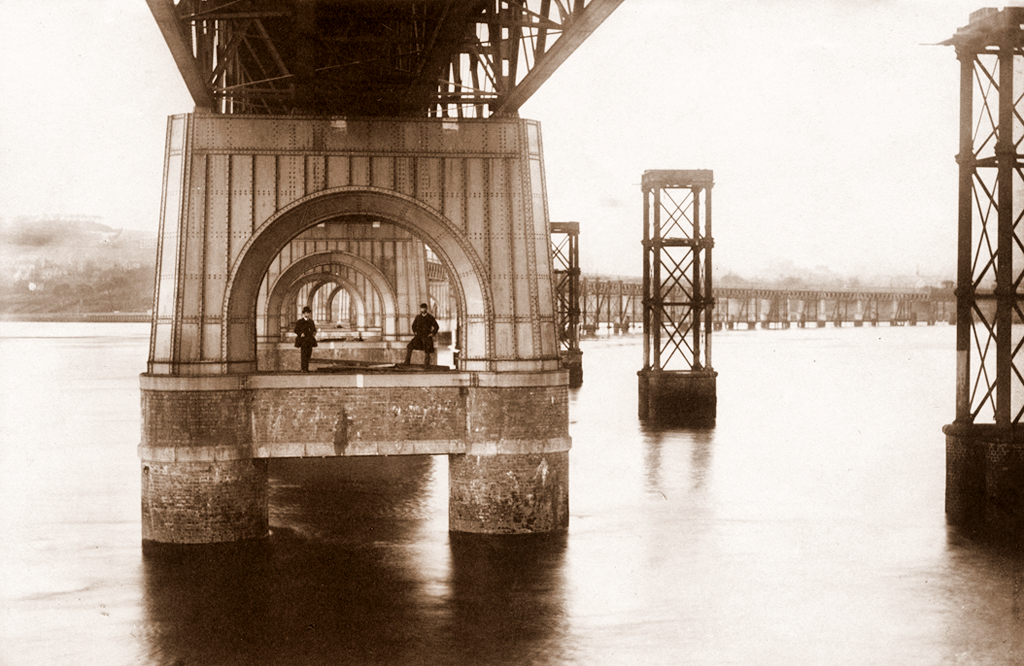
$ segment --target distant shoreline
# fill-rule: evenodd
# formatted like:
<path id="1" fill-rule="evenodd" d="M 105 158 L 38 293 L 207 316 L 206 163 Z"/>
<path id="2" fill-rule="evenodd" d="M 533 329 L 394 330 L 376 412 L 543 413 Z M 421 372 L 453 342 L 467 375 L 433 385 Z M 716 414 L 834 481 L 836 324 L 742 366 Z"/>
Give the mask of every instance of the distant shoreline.
<path id="1" fill-rule="evenodd" d="M 150 323 L 152 319 L 152 314 L 143 312 L 138 313 L 126 312 L 94 313 L 0 313 L 0 321 L 7 322 L 31 322 L 100 323 Z"/>

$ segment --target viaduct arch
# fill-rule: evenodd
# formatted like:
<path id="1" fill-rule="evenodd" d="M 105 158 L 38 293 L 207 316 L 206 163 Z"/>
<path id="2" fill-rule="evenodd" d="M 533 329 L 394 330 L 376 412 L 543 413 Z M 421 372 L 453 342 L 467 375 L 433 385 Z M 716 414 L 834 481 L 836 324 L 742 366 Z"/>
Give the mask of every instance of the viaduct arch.
<path id="1" fill-rule="evenodd" d="M 292 313 L 288 308 L 288 304 L 294 301 L 299 291 L 307 286 L 311 286 L 303 306 L 313 308 L 317 295 L 329 284 L 330 289 L 325 296 L 319 297 L 327 310 L 327 317 L 325 321 L 335 322 L 341 315 L 350 320 L 350 310 L 354 309 L 356 313 L 357 327 L 365 327 L 366 307 L 363 296 L 355 283 L 339 275 L 331 273 L 314 273 L 299 279 L 290 295 L 286 296 L 281 315 L 282 326 L 286 326 Z M 333 304 L 339 294 L 344 294 L 346 298 L 352 300 L 349 309 L 342 312 L 336 310 Z M 374 291 L 373 298 L 379 299 L 379 295 Z M 380 318 L 383 324 L 383 312 Z"/>
<path id="2" fill-rule="evenodd" d="M 328 220 L 356 216 L 383 219 L 423 239 L 431 246 L 452 277 L 457 296 L 459 320 L 464 322 L 465 333 L 460 342 L 468 359 L 489 357 L 493 353 L 492 329 L 486 324 L 493 309 L 491 292 L 481 278 L 487 274 L 485 266 L 473 249 L 451 223 L 408 196 L 375 188 L 343 187 L 309 195 L 293 203 L 270 218 L 249 239 L 232 269 L 227 285 L 223 320 L 225 329 L 223 357 L 230 368 L 254 371 L 256 360 L 256 306 L 259 287 L 274 257 L 295 237 L 306 230 Z M 368 276 L 378 272 L 372 265 L 365 264 Z M 312 262 L 304 259 L 297 262 L 307 269 Z M 382 295 L 389 290 L 380 288 Z"/>
<path id="3" fill-rule="evenodd" d="M 329 316 L 332 321 L 336 321 L 344 315 L 351 325 L 351 309 L 355 310 L 356 327 L 361 329 L 366 327 L 366 307 L 364 299 L 352 282 L 343 278 L 337 278 L 331 290 L 325 298 L 327 304 Z M 337 308 L 333 305 L 340 294 L 344 294 L 350 301 L 349 307 L 343 311 L 341 306 L 344 302 Z"/>

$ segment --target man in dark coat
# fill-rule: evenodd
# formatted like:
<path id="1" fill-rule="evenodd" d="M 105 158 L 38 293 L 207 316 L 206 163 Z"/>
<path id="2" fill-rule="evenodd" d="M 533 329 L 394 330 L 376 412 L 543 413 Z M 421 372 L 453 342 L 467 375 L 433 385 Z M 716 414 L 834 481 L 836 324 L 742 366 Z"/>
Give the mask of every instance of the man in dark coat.
<path id="1" fill-rule="evenodd" d="M 312 355 L 312 351 L 314 347 L 318 346 L 315 336 L 317 330 L 315 324 L 311 318 L 311 309 L 305 306 L 302 311 L 302 317 L 296 322 L 294 330 L 296 336 L 295 347 L 300 348 L 301 354 L 301 369 L 304 373 L 309 371 L 309 363 Z"/>
<path id="2" fill-rule="evenodd" d="M 405 365 L 409 365 L 411 362 L 412 350 L 424 350 L 424 366 L 430 365 L 430 356 L 435 353 L 434 338 L 439 329 L 437 321 L 428 311 L 427 303 L 421 303 L 420 312 L 412 323 L 413 339 L 408 343 Z"/>

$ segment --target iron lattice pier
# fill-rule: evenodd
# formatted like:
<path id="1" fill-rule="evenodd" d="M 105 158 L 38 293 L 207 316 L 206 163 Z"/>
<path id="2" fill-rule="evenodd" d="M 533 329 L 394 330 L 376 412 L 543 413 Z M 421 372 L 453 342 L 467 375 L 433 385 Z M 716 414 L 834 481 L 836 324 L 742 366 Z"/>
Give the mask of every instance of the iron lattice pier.
<path id="1" fill-rule="evenodd" d="M 579 240 L 579 222 L 552 222 L 551 227 L 551 245 L 553 272 L 556 300 L 560 361 L 570 374 L 570 387 L 578 387 L 582 385 L 582 353 L 579 347 L 580 327 L 580 295 Z"/>
<path id="2" fill-rule="evenodd" d="M 711 343 L 713 298 L 711 252 L 714 244 L 711 232 L 711 194 L 713 175 L 711 170 L 681 170 L 677 171 L 646 171 L 641 179 L 644 196 L 643 265 L 643 297 L 644 365 L 638 376 L 639 418 L 646 421 L 675 424 L 708 424 L 714 422 L 717 407 L 716 376 L 711 363 Z"/>
<path id="3" fill-rule="evenodd" d="M 944 43 L 955 47 L 960 66 L 960 101 L 957 280 L 956 419 L 945 428 L 947 451 L 946 511 L 952 523 L 967 531 L 1024 543 L 1024 384 L 1024 325 L 1022 285 L 1024 278 L 1024 197 L 1024 161 L 1020 146 L 1024 136 L 1024 30 L 1024 8 L 984 9 L 972 13 L 969 24 Z"/>
<path id="4" fill-rule="evenodd" d="M 714 176 L 710 170 L 648 171 L 643 174 L 644 210 L 644 261 L 643 294 L 645 344 L 644 370 L 684 369 L 697 371 L 711 368 L 712 290 L 711 251 L 713 244 L 711 233 L 711 191 Z"/>
<path id="5" fill-rule="evenodd" d="M 957 305 L 959 326 L 957 339 L 958 375 L 956 418 L 958 423 L 994 423 L 1002 427 L 1020 424 L 1024 412 L 1024 376 L 1021 365 L 1022 332 L 1021 283 L 1024 278 L 1024 233 L 1019 224 L 1024 213 L 1024 203 L 1019 197 L 1024 178 L 1021 153 L 1024 77 L 1021 23 L 1024 19 L 1024 8 L 1008 8 L 1002 11 L 980 10 L 971 15 L 971 23 L 946 43 L 954 45 L 961 67 L 959 168 Z"/>

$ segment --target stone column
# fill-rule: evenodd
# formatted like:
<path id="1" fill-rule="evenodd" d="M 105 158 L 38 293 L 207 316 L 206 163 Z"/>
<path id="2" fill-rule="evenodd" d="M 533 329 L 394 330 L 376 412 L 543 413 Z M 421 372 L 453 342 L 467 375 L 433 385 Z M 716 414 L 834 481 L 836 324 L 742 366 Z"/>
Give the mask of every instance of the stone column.
<path id="1" fill-rule="evenodd" d="M 267 461 L 263 459 L 242 458 L 235 460 L 173 462 L 142 461 L 142 535 L 144 547 L 155 543 L 176 544 L 208 544 L 261 538 L 268 535 L 267 494 Z"/>
<path id="2" fill-rule="evenodd" d="M 567 529 L 568 523 L 568 451 L 538 454 L 449 455 L 449 531 L 494 534 L 514 534 L 550 532 Z"/>
<path id="3" fill-rule="evenodd" d="M 240 377 L 175 377 L 142 375 L 142 442 L 139 448 L 142 470 L 142 536 L 144 546 L 155 544 L 206 544 L 264 538 L 268 533 L 267 460 L 253 458 L 248 398 Z"/>
<path id="4" fill-rule="evenodd" d="M 541 533 L 567 529 L 568 523 L 568 467 L 569 457 L 567 372 L 478 375 L 479 386 L 470 387 L 467 398 L 468 444 L 466 454 L 449 456 L 449 529 L 454 532 L 501 534 Z"/>
<path id="5" fill-rule="evenodd" d="M 946 479 L 945 510 L 950 522 L 968 533 L 1018 543 L 1024 543 L 1024 437 L 1021 433 L 1003 432 L 991 424 L 950 424 L 943 428 L 946 438 Z"/>

